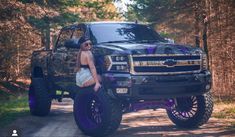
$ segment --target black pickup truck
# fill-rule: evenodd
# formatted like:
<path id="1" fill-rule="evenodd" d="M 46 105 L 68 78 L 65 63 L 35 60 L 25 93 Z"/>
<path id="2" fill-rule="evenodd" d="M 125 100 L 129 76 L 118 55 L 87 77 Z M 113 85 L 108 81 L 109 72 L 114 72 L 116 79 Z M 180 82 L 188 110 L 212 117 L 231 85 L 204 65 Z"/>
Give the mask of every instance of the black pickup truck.
<path id="1" fill-rule="evenodd" d="M 207 55 L 199 48 L 178 44 L 174 44 L 163 38 L 149 26 L 137 23 L 123 22 L 92 22 L 73 25 L 62 28 L 58 36 L 57 42 L 53 48 L 33 52 L 31 63 L 31 77 L 32 81 L 29 91 L 29 106 L 32 115 L 43 116 L 47 115 L 50 111 L 51 103 L 51 99 L 57 99 L 61 102 L 63 97 L 71 97 L 74 101 L 74 115 L 76 123 L 83 133 L 92 136 L 106 136 L 112 134 L 119 126 L 123 115 L 121 114 L 146 109 L 152 109 L 165 108 L 168 116 L 177 126 L 187 128 L 194 128 L 202 125 L 207 122 L 211 115 L 213 108 L 213 100 L 210 92 L 211 84 L 211 74 L 208 70 L 207 63 Z M 92 52 L 94 56 L 97 71 L 102 78 L 102 88 L 97 92 L 93 92 L 93 86 L 82 88 L 76 87 L 75 76 L 75 63 L 80 44 L 78 41 L 81 36 L 89 37 L 93 44 Z"/>

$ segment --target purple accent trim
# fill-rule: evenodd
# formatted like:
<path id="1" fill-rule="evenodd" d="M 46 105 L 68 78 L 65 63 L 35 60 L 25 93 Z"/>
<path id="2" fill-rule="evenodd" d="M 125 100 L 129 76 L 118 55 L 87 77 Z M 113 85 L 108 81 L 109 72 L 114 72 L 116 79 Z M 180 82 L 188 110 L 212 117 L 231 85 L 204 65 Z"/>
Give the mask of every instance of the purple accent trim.
<path id="1" fill-rule="evenodd" d="M 147 49 L 147 53 L 150 54 L 156 53 L 155 52 L 156 48 L 154 47 L 148 47 Z"/>
<path id="2" fill-rule="evenodd" d="M 34 109 L 36 104 L 35 97 L 35 95 L 33 94 L 29 94 L 29 100 L 28 101 L 30 109 Z"/>
<path id="3" fill-rule="evenodd" d="M 170 110 L 172 106 L 173 106 L 175 105 L 175 101 L 173 99 L 169 99 L 168 101 L 167 99 L 165 106 L 166 104 L 166 109 Z"/>
<path id="4" fill-rule="evenodd" d="M 181 46 L 176 47 L 184 54 L 189 53 L 189 49 L 187 47 Z"/>
<path id="5" fill-rule="evenodd" d="M 179 100 L 177 99 L 178 102 L 177 102 L 177 106 L 176 106 L 174 106 L 169 109 L 174 117 L 175 117 L 180 120 L 185 120 L 189 119 L 193 117 L 197 114 L 198 110 L 198 101 L 195 96 L 191 97 L 187 97 L 181 98 Z M 178 105 L 178 108 L 181 108 L 179 109 L 177 109 L 177 108 Z"/>

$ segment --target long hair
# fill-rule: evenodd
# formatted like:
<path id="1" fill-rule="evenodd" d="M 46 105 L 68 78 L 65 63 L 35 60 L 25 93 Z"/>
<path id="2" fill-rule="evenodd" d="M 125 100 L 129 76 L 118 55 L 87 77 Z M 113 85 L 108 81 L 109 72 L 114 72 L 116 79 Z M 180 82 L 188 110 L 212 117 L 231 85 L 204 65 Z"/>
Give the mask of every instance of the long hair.
<path id="1" fill-rule="evenodd" d="M 80 71 L 81 67 L 81 55 L 82 51 L 85 51 L 83 45 L 82 43 L 81 46 L 78 52 L 76 64 L 78 65 L 76 65 L 77 71 Z"/>
<path id="2" fill-rule="evenodd" d="M 84 44 L 87 40 L 88 41 L 90 40 L 84 36 L 83 36 L 79 39 L 78 44 L 80 44 L 80 47 L 77 58 L 77 64 L 76 62 L 77 66 L 76 64 L 77 70 L 78 71 L 80 71 L 81 67 L 81 55 L 82 51 L 86 51 L 85 46 L 86 45 Z"/>

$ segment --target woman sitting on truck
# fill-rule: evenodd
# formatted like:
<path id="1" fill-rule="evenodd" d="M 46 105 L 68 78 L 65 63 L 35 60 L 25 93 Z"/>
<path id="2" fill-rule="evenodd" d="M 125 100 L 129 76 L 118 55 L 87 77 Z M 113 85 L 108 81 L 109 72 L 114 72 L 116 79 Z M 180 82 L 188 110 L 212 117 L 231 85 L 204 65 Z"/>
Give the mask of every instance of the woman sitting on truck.
<path id="1" fill-rule="evenodd" d="M 94 64 L 94 60 L 92 52 L 90 51 L 92 47 L 92 44 L 90 40 L 85 38 L 86 37 L 81 37 L 78 42 L 78 43 L 82 44 L 80 45 L 80 49 L 77 56 L 76 65 L 77 72 L 76 75 L 76 85 L 80 87 L 87 87 L 95 84 L 94 89 L 94 91 L 98 91 L 98 90 L 101 86 L 100 82 L 100 78 L 97 73 L 96 68 Z"/>

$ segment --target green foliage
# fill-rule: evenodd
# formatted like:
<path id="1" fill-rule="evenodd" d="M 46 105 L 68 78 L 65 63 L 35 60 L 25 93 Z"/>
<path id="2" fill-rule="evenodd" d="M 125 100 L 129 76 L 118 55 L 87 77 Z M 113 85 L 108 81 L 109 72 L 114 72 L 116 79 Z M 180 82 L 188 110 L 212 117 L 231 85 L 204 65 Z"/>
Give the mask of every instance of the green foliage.
<path id="1" fill-rule="evenodd" d="M 38 29 L 46 29 L 48 27 L 52 27 L 63 26 L 67 24 L 72 22 L 76 22 L 80 19 L 78 14 L 66 13 L 62 13 L 58 16 L 50 17 L 45 16 L 41 18 L 37 18 L 33 16 L 30 16 L 28 19 L 28 21 L 30 24 Z"/>
<path id="2" fill-rule="evenodd" d="M 34 0 L 33 2 L 44 9 L 45 13 L 46 13 L 43 17 L 39 18 L 34 16 L 29 16 L 27 20 L 28 20 L 29 23 L 41 32 L 41 38 L 43 43 L 42 44 L 47 48 L 45 49 L 49 49 L 50 45 L 50 30 L 52 27 L 63 26 L 69 23 L 77 22 L 79 19 L 79 15 L 76 13 L 72 13 L 67 10 L 70 7 L 78 6 L 80 5 L 80 1 L 78 0 L 55 0 L 51 1 L 39 0 Z M 50 12 L 46 10 L 50 10 L 56 15 L 48 15 L 49 13 Z M 57 13 L 57 14 L 54 13 L 58 12 Z"/>
<path id="3" fill-rule="evenodd" d="M 24 4 L 29 3 L 33 3 L 33 0 L 18 0 Z"/>
<path id="4" fill-rule="evenodd" d="M 55 10 L 54 11 L 59 13 L 60 14 L 56 16 L 52 16 L 44 15 L 43 17 L 39 18 L 33 17 L 35 16 L 30 16 L 28 19 L 29 23 L 39 29 L 43 29 L 49 25 L 50 27 L 52 26 L 54 27 L 58 25 L 61 26 L 65 25 L 66 23 L 70 23 L 75 22 L 79 20 L 79 15 L 76 13 L 71 13 L 67 11 L 67 8 L 75 6 L 79 6 L 81 4 L 80 1 L 81 0 L 55 0 L 51 1 L 39 0 L 34 0 L 35 3 L 44 8 L 51 9 Z"/>
<path id="5" fill-rule="evenodd" d="M 49 24 L 45 22 L 48 22 L 48 18 L 44 17 L 40 19 L 33 17 L 35 16 L 30 16 L 28 19 L 28 21 L 30 24 L 38 29 L 46 28 L 44 27 L 48 25 Z"/>
<path id="6" fill-rule="evenodd" d="M 27 96 L 21 96 L 19 97 L 15 97 L 8 101 L 0 101 L 0 125 L 1 127 L 5 126 L 13 121 L 19 117 L 22 116 L 29 114 L 28 100 Z"/>
<path id="7" fill-rule="evenodd" d="M 173 37 L 172 34 L 165 32 L 159 32 L 160 35 L 165 38 L 172 38 Z"/>
<path id="8" fill-rule="evenodd" d="M 59 6 L 63 7 L 64 6 L 73 6 L 78 5 L 80 4 L 80 0 L 18 0 L 25 4 L 28 3 L 34 3 L 41 6 L 57 7 Z"/>
<path id="9" fill-rule="evenodd" d="M 169 40 L 174 40 L 175 41 L 177 37 L 178 36 L 174 33 L 163 32 L 159 32 L 160 35 L 164 38 L 171 39 Z"/>
<path id="10" fill-rule="evenodd" d="M 137 19 L 143 21 L 148 21 L 152 22 L 153 21 L 157 21 L 166 16 L 168 16 L 169 12 L 176 12 L 180 10 L 190 4 L 193 1 L 181 0 L 133 0 L 134 2 L 134 4 L 130 5 L 128 11 L 125 16 L 130 20 L 132 20 L 134 16 Z"/>
<path id="11" fill-rule="evenodd" d="M 80 19 L 79 15 L 77 14 L 67 13 L 63 13 L 59 16 L 55 16 L 57 17 L 52 18 L 52 22 L 54 23 L 58 23 L 57 24 L 62 26 L 66 24 L 66 23 L 75 22 L 79 21 Z"/>

